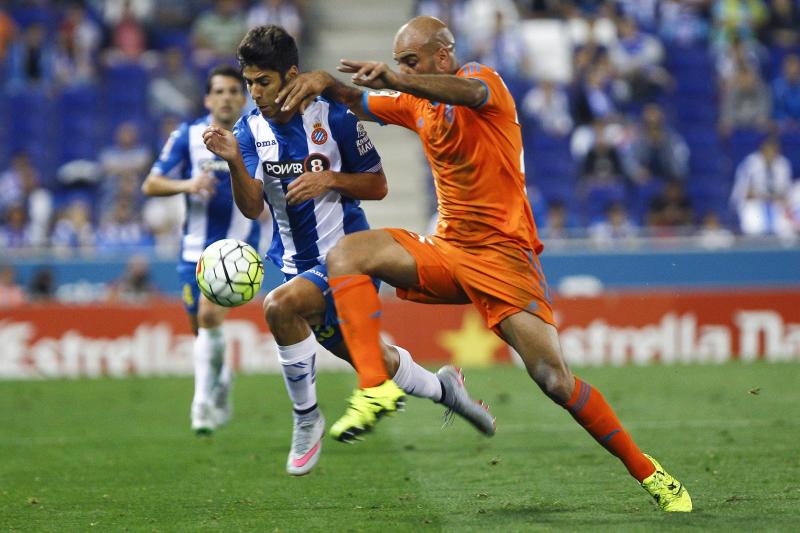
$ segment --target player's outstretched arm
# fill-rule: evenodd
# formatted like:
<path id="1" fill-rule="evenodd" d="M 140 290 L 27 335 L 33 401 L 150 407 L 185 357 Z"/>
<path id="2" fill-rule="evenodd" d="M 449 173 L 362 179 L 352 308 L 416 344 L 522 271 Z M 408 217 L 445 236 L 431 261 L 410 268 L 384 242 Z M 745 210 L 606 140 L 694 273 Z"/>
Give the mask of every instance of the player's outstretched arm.
<path id="1" fill-rule="evenodd" d="M 390 69 L 385 63 L 372 61 L 363 61 L 341 60 L 339 71 L 352 74 L 353 84 L 374 89 L 388 89 L 406 93 L 422 98 L 447 104 L 472 107 L 477 107 L 486 101 L 488 89 L 485 84 L 475 79 L 465 78 L 452 75 L 429 75 L 397 73 Z"/>
<path id="2" fill-rule="evenodd" d="M 282 105 L 282 111 L 298 108 L 302 114 L 309 104 L 318 96 L 323 95 L 347 106 L 360 120 L 375 121 L 372 116 L 364 112 L 362 105 L 362 90 L 345 85 L 328 73 L 320 70 L 300 74 L 288 83 L 279 93 L 275 102 Z"/>
<path id="3" fill-rule="evenodd" d="M 264 202 L 261 182 L 251 177 L 243 160 L 237 139 L 230 131 L 214 126 L 209 126 L 203 133 L 203 139 L 208 149 L 226 161 L 230 171 L 233 197 L 237 206 L 245 217 L 256 220 L 264 209 Z"/>
<path id="4" fill-rule="evenodd" d="M 215 191 L 217 180 L 212 176 L 205 173 L 194 176 L 186 180 L 174 179 L 166 177 L 157 173 L 150 173 L 142 184 L 141 189 L 144 194 L 148 196 L 170 196 L 184 193 L 195 194 L 212 195 Z"/>
<path id="5" fill-rule="evenodd" d="M 383 171 L 356 173 L 348 173 L 326 170 L 318 172 L 306 172 L 289 184 L 287 188 L 286 200 L 289 205 L 295 205 L 310 199 L 318 197 L 330 190 L 334 190 L 347 197 L 360 200 L 382 200 L 388 192 L 387 180 Z"/>

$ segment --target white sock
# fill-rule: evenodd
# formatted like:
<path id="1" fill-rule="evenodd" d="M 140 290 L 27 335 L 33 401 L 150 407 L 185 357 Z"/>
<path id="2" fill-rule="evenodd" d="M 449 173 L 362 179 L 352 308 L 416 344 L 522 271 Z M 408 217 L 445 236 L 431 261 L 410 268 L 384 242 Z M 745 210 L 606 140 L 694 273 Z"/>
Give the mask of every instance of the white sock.
<path id="1" fill-rule="evenodd" d="M 230 365 L 226 362 L 224 362 L 218 376 L 218 383 L 225 385 L 229 387 L 233 379 L 233 371 Z"/>
<path id="2" fill-rule="evenodd" d="M 225 355 L 226 346 L 224 334 L 222 326 L 216 326 L 218 327 L 206 329 L 209 333 L 212 357 L 211 360 L 211 366 L 214 373 L 214 382 L 222 382 L 229 385 L 232 378 L 232 372 L 226 360 Z"/>
<path id="3" fill-rule="evenodd" d="M 278 355 L 288 394 L 291 400 L 296 414 L 304 414 L 314 409 L 317 403 L 315 381 L 316 377 L 315 358 L 317 347 L 314 335 L 310 334 L 306 339 L 296 344 L 288 346 L 278 346 Z"/>
<path id="4" fill-rule="evenodd" d="M 193 403 L 207 403 L 211 401 L 211 390 L 220 373 L 224 360 L 225 342 L 221 327 L 214 328 L 199 328 L 194 344 L 193 352 L 195 376 L 195 386 Z"/>
<path id="5" fill-rule="evenodd" d="M 436 375 L 414 362 L 409 352 L 398 346 L 394 346 L 399 355 L 399 366 L 392 380 L 407 393 L 411 395 L 424 398 L 428 398 L 436 402 L 440 401 L 442 396 L 442 387 L 441 383 Z"/>

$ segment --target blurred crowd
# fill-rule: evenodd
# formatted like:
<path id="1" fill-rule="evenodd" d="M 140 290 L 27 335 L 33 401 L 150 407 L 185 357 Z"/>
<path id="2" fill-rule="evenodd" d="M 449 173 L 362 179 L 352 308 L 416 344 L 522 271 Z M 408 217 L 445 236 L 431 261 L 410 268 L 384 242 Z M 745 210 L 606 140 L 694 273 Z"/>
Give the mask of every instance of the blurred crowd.
<path id="1" fill-rule="evenodd" d="M 418 0 L 415 13 L 436 16 L 446 21 L 456 34 L 457 52 L 462 61 L 475 60 L 495 67 L 503 76 L 518 104 L 525 148 L 525 167 L 531 204 L 545 240 L 587 235 L 602 244 L 643 236 L 698 236 L 707 247 L 729 246 L 737 235 L 776 235 L 791 242 L 800 232 L 800 25 L 800 0 Z"/>
<path id="2" fill-rule="evenodd" d="M 150 258 L 142 253 L 130 256 L 125 264 L 119 268 L 115 279 L 90 281 L 83 279 L 76 282 L 65 282 L 57 279 L 56 270 L 47 265 L 39 265 L 29 273 L 27 281 L 19 280 L 17 270 L 13 265 L 0 263 L 0 310 L 22 306 L 27 303 L 55 301 L 72 304 L 96 302 L 101 301 L 124 304 L 145 304 L 152 299 L 164 295 L 152 280 L 151 263 Z"/>
<path id="3" fill-rule="evenodd" d="M 285 27 L 306 48 L 312 44 L 306 28 L 307 10 L 304 0 L 99 0 L 77 1 L 43 0 L 0 1 L 0 229 L 0 247 L 23 250 L 45 248 L 58 254 L 71 255 L 77 252 L 117 251 L 139 248 L 174 254 L 179 244 L 182 202 L 147 201 L 139 187 L 169 133 L 183 120 L 194 119 L 204 112 L 202 101 L 207 71 L 222 63 L 236 64 L 234 51 L 249 27 L 272 23 Z"/>
<path id="4" fill-rule="evenodd" d="M 800 0 L 417 0 L 414 13 L 438 16 L 454 29 L 461 61 L 477 60 L 499 69 L 517 101 L 524 140 L 528 191 L 543 237 L 552 243 L 562 238 L 586 235 L 602 244 L 649 236 L 693 235 L 710 247 L 729 246 L 738 235 L 775 235 L 792 240 L 800 231 L 800 71 Z M 164 140 L 179 122 L 202 113 L 203 82 L 210 67 L 232 61 L 236 45 L 249 27 L 267 23 L 281 24 L 301 42 L 301 51 L 313 54 L 314 44 L 307 23 L 314 3 L 301 0 L 0 0 L 0 247 L 22 249 L 45 247 L 55 253 L 142 248 L 174 253 L 181 220 L 180 212 L 143 199 L 139 187 Z"/>

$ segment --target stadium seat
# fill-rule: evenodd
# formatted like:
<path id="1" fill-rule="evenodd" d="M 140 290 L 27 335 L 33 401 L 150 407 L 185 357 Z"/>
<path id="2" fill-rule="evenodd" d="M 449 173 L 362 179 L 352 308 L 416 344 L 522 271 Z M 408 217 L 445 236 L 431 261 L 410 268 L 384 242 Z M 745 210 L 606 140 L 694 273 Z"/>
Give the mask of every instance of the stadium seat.
<path id="1" fill-rule="evenodd" d="M 8 139 L 11 133 L 11 128 L 3 127 L 0 130 L 0 168 L 5 168 L 8 163 Z M 8 99 L 0 94 L 0 124 L 11 124 L 9 114 L 9 110 Z"/>
<path id="2" fill-rule="evenodd" d="M 110 67 L 106 70 L 104 78 L 106 99 L 106 108 L 110 116 L 110 123 L 115 124 L 130 119 L 145 119 L 147 115 L 147 98 L 148 76 L 144 68 L 137 64 L 122 64 Z"/>
<path id="3" fill-rule="evenodd" d="M 162 27 L 159 32 L 153 32 L 153 39 L 152 43 L 153 47 L 159 50 L 165 50 L 174 47 L 179 47 L 188 55 L 191 51 L 191 40 L 188 32 L 181 30 L 174 30 Z"/>
<path id="4" fill-rule="evenodd" d="M 625 187 L 621 184 L 610 184 L 606 185 L 589 187 L 587 191 L 583 210 L 587 218 L 587 222 L 591 223 L 604 218 L 607 208 L 614 203 L 625 203 L 626 197 Z"/>
<path id="5" fill-rule="evenodd" d="M 698 175 L 687 184 L 687 194 L 692 201 L 693 208 L 697 216 L 702 216 L 702 214 L 710 210 L 721 214 L 729 211 L 729 201 L 732 185 L 730 182 L 717 179 L 711 176 Z"/>
<path id="6" fill-rule="evenodd" d="M 58 106 L 60 110 L 60 134 L 62 141 L 60 145 L 58 164 L 75 159 L 95 159 L 99 148 L 99 142 L 104 121 L 101 91 L 97 86 L 84 85 L 66 89 L 59 95 Z"/>
<path id="7" fill-rule="evenodd" d="M 44 183 L 48 183 L 53 177 L 53 167 L 58 150 L 53 148 L 58 146 L 61 141 L 58 127 L 53 126 L 54 117 L 58 116 L 56 106 L 43 90 L 32 87 L 25 91 L 16 93 L 8 97 L 7 104 L 7 124 L 14 124 L 13 131 L 9 132 L 5 142 L 10 155 L 21 150 L 33 155 L 33 163 L 42 176 Z"/>
<path id="8" fill-rule="evenodd" d="M 701 98 L 695 98 L 696 94 L 691 97 L 685 99 L 681 98 L 679 103 L 674 110 L 675 118 L 679 123 L 686 125 L 690 124 L 696 127 L 702 123 L 701 130 L 705 132 L 710 128 L 714 128 L 718 119 L 718 110 L 716 98 L 712 95 Z"/>
<path id="9" fill-rule="evenodd" d="M 784 132 L 780 137 L 782 148 L 782 153 L 790 160 L 794 178 L 800 178 L 800 131 L 790 131 L 788 132 Z"/>
<path id="10" fill-rule="evenodd" d="M 663 182 L 659 179 L 654 179 L 645 184 L 632 186 L 629 193 L 630 200 L 627 204 L 629 205 L 629 214 L 633 220 L 640 224 L 644 222 L 652 200 L 663 190 Z"/>
<path id="11" fill-rule="evenodd" d="M 713 66 L 713 60 L 709 53 L 707 46 L 699 44 L 695 46 L 684 46 L 673 48 L 669 48 L 667 51 L 666 65 L 671 71 L 680 72 L 693 69 L 708 72 L 708 68 Z"/>
<path id="12" fill-rule="evenodd" d="M 727 152 L 734 166 L 738 165 L 745 157 L 756 150 L 765 137 L 765 133 L 757 130 L 748 130 L 743 129 L 739 130 L 735 130 L 727 140 Z"/>

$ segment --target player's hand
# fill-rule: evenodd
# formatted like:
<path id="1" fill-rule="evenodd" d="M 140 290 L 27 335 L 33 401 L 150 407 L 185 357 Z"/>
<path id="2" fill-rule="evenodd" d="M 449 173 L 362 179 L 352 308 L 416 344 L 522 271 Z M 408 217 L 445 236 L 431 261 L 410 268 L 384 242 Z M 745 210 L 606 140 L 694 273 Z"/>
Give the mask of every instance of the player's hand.
<path id="1" fill-rule="evenodd" d="M 187 187 L 187 192 L 191 194 L 198 194 L 204 197 L 211 197 L 215 192 L 218 181 L 214 176 L 208 173 L 202 173 L 194 176 L 186 181 Z"/>
<path id="2" fill-rule="evenodd" d="M 282 104 L 281 110 L 286 111 L 296 108 L 302 113 L 314 100 L 318 96 L 333 83 L 334 79 L 331 75 L 323 71 L 312 71 L 314 72 L 302 73 L 287 83 L 279 93 L 275 101 L 278 104 Z"/>
<path id="3" fill-rule="evenodd" d="M 394 89 L 397 87 L 398 77 L 397 73 L 393 71 L 384 62 L 370 61 L 357 61 L 342 59 L 339 66 L 337 68 L 340 72 L 352 74 L 352 82 L 356 85 L 378 90 L 383 89 Z"/>
<path id="4" fill-rule="evenodd" d="M 203 133 L 203 140 L 207 148 L 213 153 L 217 155 L 226 161 L 230 162 L 240 157 L 238 141 L 232 132 L 216 126 L 208 126 Z"/>
<path id="5" fill-rule="evenodd" d="M 333 173 L 329 170 L 315 172 L 305 172 L 288 185 L 287 190 L 286 198 L 288 205 L 296 205 L 313 198 L 318 197 L 330 190 L 333 180 Z"/>

